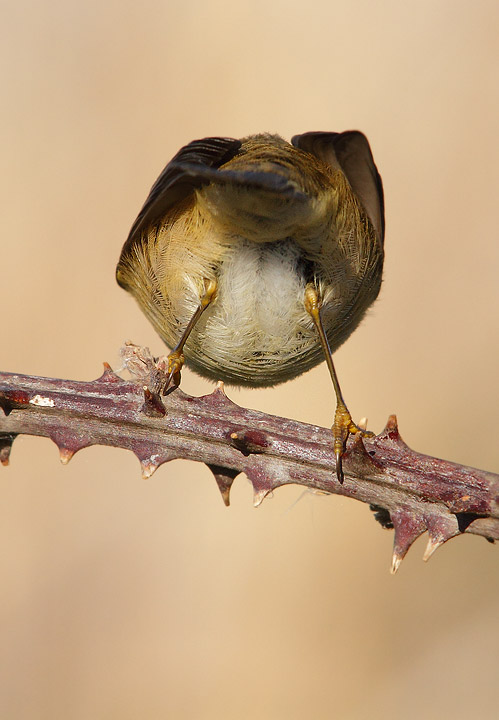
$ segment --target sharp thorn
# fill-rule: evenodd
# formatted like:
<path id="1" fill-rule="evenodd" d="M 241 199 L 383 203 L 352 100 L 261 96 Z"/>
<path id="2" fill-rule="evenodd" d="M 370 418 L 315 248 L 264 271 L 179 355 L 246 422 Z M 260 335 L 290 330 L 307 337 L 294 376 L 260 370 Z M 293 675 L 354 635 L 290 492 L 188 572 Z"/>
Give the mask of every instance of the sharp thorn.
<path id="1" fill-rule="evenodd" d="M 141 410 L 144 414 L 150 417 L 164 417 L 166 414 L 166 409 L 158 393 L 152 392 L 146 384 L 144 387 L 143 385 L 144 399 L 144 403 Z"/>
<path id="2" fill-rule="evenodd" d="M 394 543 L 392 572 L 396 572 L 397 568 L 411 546 L 419 536 L 423 534 L 427 528 L 425 521 L 407 509 L 400 509 L 390 513 L 391 520 L 394 527 Z M 395 558 L 400 558 L 398 564 Z M 396 566 L 394 571 L 393 569 L 394 563 Z"/>
<path id="3" fill-rule="evenodd" d="M 363 430 L 367 430 L 368 421 L 367 417 L 363 417 L 365 418 L 361 418 L 357 425 L 359 429 Z"/>
<path id="4" fill-rule="evenodd" d="M 423 557 L 423 562 L 427 562 L 433 554 L 440 546 L 444 544 L 445 539 L 441 538 L 435 538 L 429 537 L 428 542 Z"/>
<path id="5" fill-rule="evenodd" d="M 114 371 L 109 363 L 104 361 L 103 364 L 103 371 L 102 375 L 97 379 L 101 381 L 119 382 L 121 379 Z"/>
<path id="6" fill-rule="evenodd" d="M 148 479 L 151 477 L 158 467 L 158 465 L 152 462 L 148 461 L 140 461 L 141 469 L 142 479 Z"/>
<path id="7" fill-rule="evenodd" d="M 254 492 L 254 496 L 253 503 L 254 507 L 256 508 L 263 502 L 264 498 L 268 495 L 270 491 L 268 490 L 260 490 Z"/>
<path id="8" fill-rule="evenodd" d="M 221 494 L 223 501 L 226 506 L 230 506 L 230 493 L 233 482 L 235 478 L 239 473 L 239 470 L 222 466 L 207 464 L 207 467 L 210 469 L 214 476 Z"/>
<path id="9" fill-rule="evenodd" d="M 390 571 L 392 575 L 396 574 L 399 568 L 403 558 L 404 557 L 394 552 L 392 556 L 392 562 Z"/>
<path id="10" fill-rule="evenodd" d="M 63 465 L 67 465 L 74 455 L 76 451 L 65 447 L 61 447 L 60 446 L 59 451 L 60 460 Z"/>
<path id="11" fill-rule="evenodd" d="M 389 417 L 384 430 L 386 432 L 394 431 L 398 431 L 398 424 L 397 415 L 393 414 L 389 416 Z"/>
<path id="12" fill-rule="evenodd" d="M 428 532 L 428 543 L 422 559 L 426 562 L 438 548 L 450 539 L 458 535 L 460 531 L 458 519 L 454 516 L 447 518 L 436 516 L 427 516 L 426 520 Z"/>

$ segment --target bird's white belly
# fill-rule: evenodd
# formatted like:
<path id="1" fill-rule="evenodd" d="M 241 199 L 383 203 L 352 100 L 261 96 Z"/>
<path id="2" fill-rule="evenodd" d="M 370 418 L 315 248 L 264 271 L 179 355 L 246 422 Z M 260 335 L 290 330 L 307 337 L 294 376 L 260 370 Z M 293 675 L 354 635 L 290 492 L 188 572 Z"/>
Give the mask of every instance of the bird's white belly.
<path id="1" fill-rule="evenodd" d="M 305 280 L 300 263 L 301 249 L 291 240 L 278 243 L 254 243 L 241 239 L 233 243 L 218 270 L 216 301 L 206 311 L 198 323 L 185 347 L 186 361 L 196 370 L 202 374 L 234 384 L 272 385 L 293 377 L 319 362 L 322 358 L 316 331 L 304 307 Z"/>

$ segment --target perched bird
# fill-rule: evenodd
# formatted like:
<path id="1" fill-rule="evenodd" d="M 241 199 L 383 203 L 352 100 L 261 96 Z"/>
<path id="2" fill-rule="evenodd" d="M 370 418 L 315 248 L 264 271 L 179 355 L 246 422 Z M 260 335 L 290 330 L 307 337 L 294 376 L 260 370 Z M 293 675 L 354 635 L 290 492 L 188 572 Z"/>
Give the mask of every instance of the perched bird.
<path id="1" fill-rule="evenodd" d="M 333 431 L 337 478 L 343 482 L 342 458 L 349 434 L 373 435 L 354 424 L 342 396 L 331 354 L 348 338 L 378 294 L 382 277 L 384 226 L 383 188 L 366 136 L 356 130 L 341 133 L 311 132 L 293 137 L 291 144 L 277 135 L 259 134 L 240 140 L 216 137 L 193 141 L 178 152 L 157 179 L 130 232 L 117 267 L 117 282 L 134 296 L 162 339 L 170 348 L 162 391 L 179 384 L 183 361 L 200 375 L 240 386 L 272 386 L 299 375 L 326 358 L 337 400 Z"/>

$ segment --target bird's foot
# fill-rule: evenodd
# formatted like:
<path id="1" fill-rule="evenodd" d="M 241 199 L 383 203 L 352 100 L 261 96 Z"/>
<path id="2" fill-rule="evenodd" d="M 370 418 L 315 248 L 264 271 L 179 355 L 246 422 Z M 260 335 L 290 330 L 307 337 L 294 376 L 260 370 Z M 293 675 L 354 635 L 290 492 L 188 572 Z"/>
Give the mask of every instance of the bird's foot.
<path id="1" fill-rule="evenodd" d="M 184 356 L 182 352 L 177 350 L 174 350 L 166 356 L 158 359 L 157 364 L 158 371 L 162 372 L 161 395 L 165 395 L 170 389 L 174 389 L 179 386 L 181 378 L 181 371 L 184 364 Z"/>
<path id="2" fill-rule="evenodd" d="M 346 406 L 342 403 L 338 403 L 332 428 L 333 436 L 333 444 L 336 461 L 336 472 L 338 481 L 342 484 L 344 480 L 342 463 L 342 459 L 346 449 L 346 445 L 349 435 L 359 434 L 363 437 L 373 437 L 374 433 L 365 429 L 354 423 L 350 414 Z"/>

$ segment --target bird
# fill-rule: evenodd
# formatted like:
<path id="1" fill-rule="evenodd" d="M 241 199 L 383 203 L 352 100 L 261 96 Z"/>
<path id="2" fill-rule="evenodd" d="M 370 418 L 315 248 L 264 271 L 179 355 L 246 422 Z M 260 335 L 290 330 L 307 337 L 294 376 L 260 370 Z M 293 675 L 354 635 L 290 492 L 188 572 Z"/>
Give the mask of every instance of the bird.
<path id="1" fill-rule="evenodd" d="M 179 385 L 183 363 L 202 376 L 236 386 L 269 387 L 294 378 L 326 359 L 336 398 L 336 408 L 332 430 L 337 480 L 344 481 L 343 459 L 349 435 L 373 436 L 373 433 L 354 423 L 341 392 L 332 355 L 356 328 L 379 293 L 382 279 L 385 223 L 383 186 L 366 136 L 356 129 L 343 132 L 307 132 L 293 137 L 290 142 L 275 134 L 256 134 L 243 138 L 209 137 L 193 141 L 181 148 L 158 176 L 123 245 L 116 272 L 118 285 L 130 292 L 171 352 L 166 357 L 162 396 Z"/>

